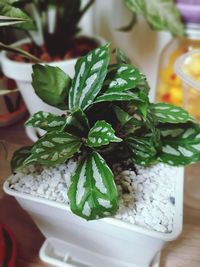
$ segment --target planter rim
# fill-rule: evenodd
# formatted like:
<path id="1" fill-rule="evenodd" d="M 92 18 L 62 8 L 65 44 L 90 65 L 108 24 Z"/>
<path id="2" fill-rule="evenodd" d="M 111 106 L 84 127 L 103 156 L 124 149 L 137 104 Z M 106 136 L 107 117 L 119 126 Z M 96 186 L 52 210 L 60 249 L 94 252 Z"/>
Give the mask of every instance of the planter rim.
<path id="1" fill-rule="evenodd" d="M 148 229 L 141 226 L 136 225 L 114 218 L 106 218 L 100 219 L 105 222 L 119 227 L 127 230 L 137 232 L 152 237 L 166 241 L 171 241 L 177 238 L 180 234 L 182 230 L 183 214 L 183 194 L 184 172 L 184 168 L 179 166 L 178 171 L 178 176 L 174 177 L 176 186 L 175 187 L 175 194 L 176 198 L 175 205 L 175 213 L 174 218 L 173 229 L 171 233 L 163 233 L 153 230 Z M 50 200 L 40 197 L 33 196 L 26 193 L 19 192 L 10 188 L 9 187 L 9 179 L 11 179 L 11 175 L 3 184 L 3 189 L 6 194 L 16 197 L 44 204 L 48 206 L 55 207 L 62 210 L 66 210 L 72 213 L 70 209 L 69 205 Z"/>
<path id="2" fill-rule="evenodd" d="M 6 76 L 16 80 L 23 80 L 27 82 L 31 82 L 30 76 L 31 71 L 32 73 L 32 66 L 37 63 L 33 63 L 20 62 L 13 60 L 9 59 L 7 55 L 9 53 L 6 51 L 2 51 L 0 54 L 1 66 L 3 71 Z M 56 66 L 63 68 L 68 65 L 75 64 L 79 57 L 75 58 L 69 59 L 66 59 L 58 61 L 48 62 L 43 62 L 37 64 L 45 65 Z M 87 35 L 85 36 L 93 38 L 97 41 L 101 44 L 107 43 L 106 42 L 101 36 L 93 35 Z M 15 46 L 19 46 L 23 44 L 30 43 L 30 39 L 26 38 L 25 38 L 18 41 L 13 44 Z M 23 73 L 23 78 L 18 76 L 17 74 L 13 74 L 15 69 L 16 69 L 22 73 Z M 12 74 L 9 73 L 12 71 Z M 27 71 L 28 73 L 29 75 L 27 75 Z"/>

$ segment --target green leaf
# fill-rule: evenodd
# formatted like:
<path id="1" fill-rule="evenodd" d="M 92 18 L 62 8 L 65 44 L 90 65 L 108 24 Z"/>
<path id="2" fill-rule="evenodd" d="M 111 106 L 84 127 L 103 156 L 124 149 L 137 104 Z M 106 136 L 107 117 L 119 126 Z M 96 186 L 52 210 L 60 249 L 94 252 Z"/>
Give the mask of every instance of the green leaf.
<path id="1" fill-rule="evenodd" d="M 24 12 L 20 9 L 15 7 L 11 4 L 4 2 L 6 1 L 1 1 L 0 4 L 0 15 L 3 16 L 11 17 L 20 19 L 24 21 L 23 23 L 18 24 L 14 25 L 15 28 L 25 30 L 35 30 L 36 28 L 32 19 Z"/>
<path id="2" fill-rule="evenodd" d="M 3 27 L 17 24 L 25 22 L 25 20 L 23 19 L 5 16 L 0 15 L 0 27 Z"/>
<path id="3" fill-rule="evenodd" d="M 89 129 L 89 122 L 87 117 L 85 113 L 80 109 L 77 110 L 68 116 L 67 117 L 66 125 L 65 127 L 66 131 L 77 135 L 83 135 L 83 133 Z"/>
<path id="4" fill-rule="evenodd" d="M 28 165 L 36 162 L 49 166 L 55 166 L 55 165 L 64 163 L 67 159 L 71 158 L 73 155 L 79 151 L 81 144 L 81 140 L 77 137 L 65 132 L 58 132 L 54 131 L 56 132 L 50 132 L 45 135 L 35 143 L 32 150 L 32 154 L 25 160 L 24 164 Z"/>
<path id="5" fill-rule="evenodd" d="M 43 129 L 47 131 L 58 131 L 63 129 L 66 123 L 66 118 L 61 116 L 59 116 L 49 113 L 41 111 L 35 113 L 31 118 L 26 121 L 25 126 L 27 126 L 31 125 L 31 126 Z"/>
<path id="6" fill-rule="evenodd" d="M 133 117 L 134 116 L 129 115 L 129 114 L 119 107 L 118 106 L 114 106 L 114 110 L 118 120 L 119 120 L 119 121 L 121 125 L 122 126 L 123 126 L 130 121 Z"/>
<path id="7" fill-rule="evenodd" d="M 173 0 L 124 0 L 126 5 L 130 11 L 139 15 L 143 15 L 151 27 L 156 30 L 163 31 L 161 30 L 166 30 L 170 31 L 173 35 L 177 35 L 180 36 L 184 35 L 184 28 L 183 24 L 181 20 L 180 14 Z"/>
<path id="8" fill-rule="evenodd" d="M 128 24 L 117 29 L 119 31 L 126 32 L 130 31 L 137 22 L 137 16 L 134 12 L 132 15 L 132 18 Z"/>
<path id="9" fill-rule="evenodd" d="M 121 92 L 123 91 L 117 92 L 119 91 L 112 91 L 107 93 L 107 92 L 100 96 L 96 98 L 95 102 L 94 103 L 106 102 L 115 101 L 129 101 L 133 100 L 138 102 L 142 102 L 142 100 L 138 97 L 137 93 L 133 93 L 129 91 Z"/>
<path id="10" fill-rule="evenodd" d="M 133 162 L 137 164 L 147 166 L 153 163 L 155 164 L 157 151 L 154 145 L 153 138 L 152 140 L 151 135 L 147 135 L 143 137 L 137 137 L 133 135 L 132 136 L 130 135 L 129 137 L 125 139 L 129 147 Z"/>
<path id="11" fill-rule="evenodd" d="M 116 48 L 114 51 L 115 53 L 117 64 L 131 64 L 131 61 L 126 55 L 120 48 Z"/>
<path id="12" fill-rule="evenodd" d="M 186 123 L 188 124 L 172 125 L 163 125 L 161 129 L 161 134 L 162 148 L 159 155 L 160 161 L 166 163 L 170 165 L 177 166 L 190 164 L 198 162 L 200 159 L 200 125 L 192 123 Z"/>
<path id="13" fill-rule="evenodd" d="M 67 98 L 69 90 L 71 84 L 71 80 L 69 76 L 63 72 L 60 68 L 46 65 L 45 66 L 38 64 L 37 64 L 33 66 L 32 83 L 34 89 L 36 93 L 42 100 L 48 104 L 64 110 L 65 109 L 67 109 Z"/>
<path id="14" fill-rule="evenodd" d="M 93 127 L 90 130 L 88 134 L 88 137 L 86 145 L 90 147 L 98 147 L 109 144 L 109 143 L 114 142 L 121 142 L 122 140 L 122 139 L 115 136 L 115 132 L 111 125 L 105 121 L 97 121 Z"/>
<path id="15" fill-rule="evenodd" d="M 71 178 L 71 183 L 70 187 L 68 191 L 68 195 L 72 212 L 88 220 L 98 219 L 99 218 L 109 216 L 115 214 L 118 208 L 118 196 L 114 179 L 112 172 L 104 160 L 97 152 L 94 152 L 81 162 L 79 164 L 74 174 Z"/>
<path id="16" fill-rule="evenodd" d="M 160 103 L 156 104 L 152 104 L 151 106 L 153 110 L 153 112 L 158 122 L 165 123 L 185 123 L 189 121 L 190 119 L 188 112 L 183 109 L 179 107 L 174 106 L 170 104 L 164 103 Z"/>
<path id="17" fill-rule="evenodd" d="M 109 61 L 109 55 L 108 44 L 100 47 L 92 51 L 85 56 L 79 59 L 76 64 L 75 68 L 76 72 L 75 77 L 73 80 L 72 86 L 69 92 L 69 110 L 73 111 L 80 108 L 80 109 L 85 110 L 93 101 L 101 89 L 104 80 L 106 75 Z"/>
<path id="18" fill-rule="evenodd" d="M 7 45 L 1 42 L 0 43 L 0 50 L 4 50 L 10 52 L 12 52 L 22 55 L 22 56 L 31 60 L 34 62 L 38 63 L 42 61 L 38 58 L 23 50 L 17 47 L 15 47 L 12 45 Z"/>
<path id="19" fill-rule="evenodd" d="M 111 66 L 104 82 L 103 86 L 103 90 L 107 93 L 117 92 L 125 91 L 136 88 L 139 83 L 140 85 L 141 80 L 143 80 L 143 75 L 138 69 L 133 67 L 132 65 L 126 64 L 122 64 L 120 65 L 115 65 Z"/>
<path id="20" fill-rule="evenodd" d="M 32 147 L 30 146 L 25 146 L 27 147 L 23 147 L 15 151 L 11 160 L 11 166 L 12 172 L 16 171 L 18 169 L 23 166 L 23 164 L 26 159 L 27 158 L 31 155 L 31 151 Z"/>

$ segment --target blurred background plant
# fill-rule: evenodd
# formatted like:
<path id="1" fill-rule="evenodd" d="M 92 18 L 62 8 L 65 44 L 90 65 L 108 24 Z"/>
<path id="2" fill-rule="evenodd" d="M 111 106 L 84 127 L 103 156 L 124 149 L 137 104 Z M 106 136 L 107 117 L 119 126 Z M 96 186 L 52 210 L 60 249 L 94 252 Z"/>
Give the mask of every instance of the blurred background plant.
<path id="1" fill-rule="evenodd" d="M 0 127 L 6 126 L 11 124 L 19 119 L 25 114 L 26 110 L 26 109 L 23 103 L 22 98 L 16 87 L 16 83 L 12 80 L 4 76 L 0 67 Z M 1 26 L 9 25 L 17 23 L 20 23 L 21 21 L 10 18 L 4 17 L 0 17 L 0 45 L 1 43 L 5 46 L 8 46 L 16 40 L 15 36 L 12 31 Z"/>
<path id="2" fill-rule="evenodd" d="M 80 56 L 83 54 L 88 52 L 88 48 L 84 46 L 91 46 L 91 50 L 97 46 L 95 41 L 85 37 L 80 38 L 78 35 L 81 30 L 79 23 L 81 19 L 95 1 L 96 0 L 89 0 L 83 7 L 83 1 L 79 0 L 61 0 L 36 0 L 32 1 L 28 0 L 1 0 L 0 5 L 0 15 L 15 18 L 22 19 L 24 23 L 20 23 L 10 26 L 24 32 L 31 40 L 33 45 L 30 47 L 23 47 L 27 50 L 39 58 L 42 52 L 46 56 L 42 60 L 50 61 L 47 54 L 51 57 L 78 57 L 79 55 L 66 54 L 69 50 L 77 46 L 83 46 Z M 0 46 L 3 50 L 8 48 Z"/>

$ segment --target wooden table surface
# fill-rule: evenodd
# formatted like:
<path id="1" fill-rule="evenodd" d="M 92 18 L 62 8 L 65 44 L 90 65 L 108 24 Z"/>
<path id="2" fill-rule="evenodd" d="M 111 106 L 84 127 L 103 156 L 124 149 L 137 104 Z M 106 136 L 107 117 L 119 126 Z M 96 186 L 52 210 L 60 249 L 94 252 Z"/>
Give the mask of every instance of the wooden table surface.
<path id="1" fill-rule="evenodd" d="M 10 172 L 9 165 L 9 160 L 14 150 L 21 145 L 28 145 L 32 142 L 26 137 L 23 126 L 24 119 L 16 124 L 6 128 L 0 128 L 0 184 L 0 223 L 6 223 L 13 231 L 16 237 L 17 241 L 18 254 L 16 267 L 43 267 L 48 265 L 41 262 L 38 257 L 38 252 L 44 240 L 43 236 L 34 224 L 28 214 L 23 211 L 17 203 L 14 198 L 5 195 L 2 190 L 3 178 L 7 178 Z M 200 210 L 191 209 L 191 208 L 184 207 L 184 220 L 183 231 L 180 237 L 176 241 L 168 243 L 162 253 L 161 260 L 161 267 L 200 267 Z M 5 153 L 5 146 L 7 149 L 7 153 Z"/>

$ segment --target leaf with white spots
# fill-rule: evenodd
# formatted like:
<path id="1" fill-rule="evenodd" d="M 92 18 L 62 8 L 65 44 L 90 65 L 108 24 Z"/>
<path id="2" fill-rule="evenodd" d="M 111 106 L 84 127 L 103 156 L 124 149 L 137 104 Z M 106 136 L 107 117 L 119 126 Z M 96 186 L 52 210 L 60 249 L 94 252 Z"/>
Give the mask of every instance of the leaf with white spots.
<path id="1" fill-rule="evenodd" d="M 160 161 L 174 166 L 191 164 L 196 162 L 200 160 L 200 126 L 196 124 L 192 123 L 186 123 L 188 124 L 173 125 L 169 125 L 161 127 L 161 137 L 162 147 L 159 153 Z"/>
<path id="2" fill-rule="evenodd" d="M 175 123 L 173 124 L 181 123 L 185 123 L 189 121 L 190 119 L 188 112 L 183 109 L 179 107 L 174 106 L 170 104 L 164 103 L 158 103 L 156 104 L 152 104 L 152 109 L 155 116 L 158 121 L 158 122 L 165 123 Z"/>
<path id="3" fill-rule="evenodd" d="M 109 61 L 109 55 L 108 44 L 100 47 L 92 51 L 85 56 L 80 58 L 77 62 L 75 68 L 76 72 L 72 84 L 72 86 L 69 92 L 69 110 L 73 111 L 80 108 L 80 109 L 84 110 L 93 103 L 93 101 L 101 89 L 105 78 L 107 73 L 107 69 Z"/>
<path id="4" fill-rule="evenodd" d="M 130 151 L 131 158 L 134 163 L 137 164 L 145 166 L 147 166 L 151 164 L 156 162 L 156 156 L 157 152 L 156 147 L 155 147 L 153 138 L 150 136 L 139 137 L 132 135 L 129 136 L 129 137 L 125 139 L 126 142 Z"/>
<path id="5" fill-rule="evenodd" d="M 111 65 L 108 72 L 103 85 L 103 90 L 107 93 L 113 92 L 113 91 L 117 92 L 125 91 L 136 88 L 139 83 L 144 79 L 143 74 L 136 68 L 129 64 L 122 64 L 118 65 Z"/>
<path id="6" fill-rule="evenodd" d="M 65 132 L 60 132 L 56 131 L 54 132 L 50 132 L 45 135 L 35 143 L 32 149 L 31 154 L 25 161 L 24 163 L 25 165 L 37 163 L 49 166 L 55 166 L 55 165 L 64 163 L 67 159 L 71 158 L 75 153 L 79 152 L 79 151 L 81 144 L 81 140 L 77 137 Z"/>
<path id="7" fill-rule="evenodd" d="M 125 64 L 131 64 L 131 61 L 126 55 L 120 48 L 117 48 L 114 50 L 115 54 L 117 63 L 120 64 L 124 63 Z"/>
<path id="8" fill-rule="evenodd" d="M 112 90 L 114 91 L 110 92 L 106 92 L 102 95 L 96 98 L 95 102 L 94 103 L 106 102 L 119 101 L 135 101 L 139 103 L 141 103 L 144 101 L 137 95 L 139 94 L 128 91 L 120 92 Z"/>
<path id="9" fill-rule="evenodd" d="M 111 125 L 105 121 L 97 121 L 93 127 L 89 131 L 87 140 L 86 145 L 90 147 L 99 147 L 105 145 L 107 145 L 112 142 L 121 142 L 122 140 L 122 139 L 115 136 L 115 132 Z"/>
<path id="10" fill-rule="evenodd" d="M 77 110 L 71 114 L 67 116 L 65 128 L 66 131 L 73 134 L 78 135 L 78 136 L 83 134 L 84 132 L 88 131 L 89 127 L 89 122 L 87 117 L 85 113 L 80 109 Z"/>
<path id="11" fill-rule="evenodd" d="M 64 127 L 66 123 L 66 118 L 64 117 L 55 115 L 47 112 L 40 111 L 36 113 L 31 117 L 31 118 L 26 121 L 25 126 L 27 126 L 31 125 L 31 126 L 43 129 L 47 131 L 55 131 L 62 130 Z"/>
<path id="12" fill-rule="evenodd" d="M 37 64 L 33 66 L 32 83 L 34 89 L 36 94 L 46 103 L 50 105 L 54 106 L 63 110 L 67 109 L 67 102 L 68 94 L 71 84 L 71 78 L 62 70 L 60 68 L 46 65 L 45 66 L 38 64 Z"/>
<path id="13" fill-rule="evenodd" d="M 72 212 L 88 220 L 92 220 L 108 216 L 115 214 L 118 208 L 118 195 L 115 184 L 113 174 L 103 158 L 97 152 L 93 152 L 80 162 L 74 174 L 71 178 L 71 183 L 70 187 L 68 191 L 68 197 L 70 201 L 70 205 Z"/>
<path id="14" fill-rule="evenodd" d="M 12 172 L 13 172 L 23 166 L 23 164 L 26 158 L 27 158 L 31 155 L 31 151 L 32 147 L 30 146 L 25 146 L 27 147 L 23 147 L 15 151 L 12 157 L 11 162 L 11 166 Z"/>

